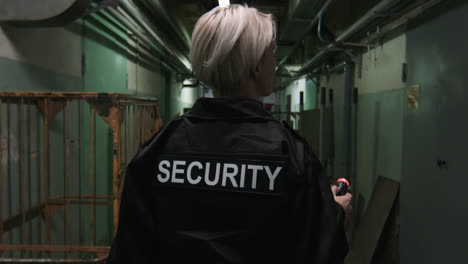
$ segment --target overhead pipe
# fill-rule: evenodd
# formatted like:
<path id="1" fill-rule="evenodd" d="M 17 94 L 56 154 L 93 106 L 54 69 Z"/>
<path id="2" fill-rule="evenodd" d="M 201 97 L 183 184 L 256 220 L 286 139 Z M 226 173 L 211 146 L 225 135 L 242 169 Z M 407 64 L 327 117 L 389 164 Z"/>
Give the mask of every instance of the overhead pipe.
<path id="1" fill-rule="evenodd" d="M 145 19 L 144 15 L 140 13 L 136 7 L 131 4 L 128 0 L 120 0 L 119 3 L 122 7 L 139 25 L 141 27 L 158 43 L 158 45 L 171 55 L 177 58 L 185 69 L 183 70 L 188 73 L 191 72 L 188 57 L 187 55 L 184 55 L 174 50 L 167 46 L 161 38 L 156 34 L 155 30 L 150 27 L 151 22 Z"/>
<path id="2" fill-rule="evenodd" d="M 327 72 L 328 74 L 332 73 L 339 72 L 343 71 L 347 63 L 348 62 L 341 62 L 329 69 L 328 70 Z"/>
<path id="3" fill-rule="evenodd" d="M 170 71 L 183 72 L 183 70 L 179 68 L 173 63 L 162 60 L 163 53 L 157 51 L 152 45 L 155 45 L 150 40 L 131 24 L 129 20 L 124 17 L 118 12 L 111 8 L 110 9 L 104 10 L 99 11 L 96 15 L 106 20 L 110 23 L 124 32 L 130 31 L 133 34 L 140 40 L 141 40 L 140 44 L 142 48 L 140 52 L 154 62 L 159 63 L 164 67 Z M 115 20 L 116 22 L 112 21 Z"/>
<path id="4" fill-rule="evenodd" d="M 353 35 L 358 31 L 362 29 L 365 25 L 372 21 L 372 20 L 381 16 L 380 14 L 388 8 L 389 8 L 398 2 L 402 1 L 400 0 L 383 0 L 380 2 L 373 8 L 362 17 L 342 34 L 336 39 L 336 42 L 343 42 L 350 38 Z"/>
<path id="5" fill-rule="evenodd" d="M 174 68 L 170 67 L 153 54 L 149 48 L 143 45 L 138 46 L 142 48 L 134 48 L 128 49 L 128 40 L 120 38 L 116 38 L 116 41 L 120 47 L 124 49 L 134 58 L 138 57 L 139 61 L 147 65 L 156 65 L 160 63 L 169 70 L 174 71 L 176 70 Z M 104 15 L 104 14 L 100 12 L 96 14 L 92 18 L 91 23 L 99 23 L 99 25 L 105 28 L 111 32 L 111 33 L 116 34 L 113 29 L 106 23 L 110 23 L 113 26 L 119 29 L 120 31 L 125 32 L 129 30 L 118 23 L 113 21 Z M 104 22 L 100 20 L 106 20 Z M 137 49 L 137 51 L 134 50 Z"/>
<path id="6" fill-rule="evenodd" d="M 115 42 L 121 49 L 126 51 L 131 57 L 135 58 L 138 56 L 144 62 L 151 65 L 159 62 L 155 56 L 147 52 L 142 48 L 141 48 L 136 51 L 136 47 L 128 47 L 128 43 L 127 39 L 123 38 L 116 33 L 113 27 L 117 27 L 120 31 L 124 32 L 117 24 L 105 19 L 102 15 L 95 15 L 86 20 L 92 24 L 103 28 L 107 31 L 106 34 L 110 34 L 114 38 Z"/>
<path id="7" fill-rule="evenodd" d="M 327 0 L 323 6 L 317 14 L 309 24 L 303 32 L 300 38 L 298 39 L 293 47 L 288 53 L 277 65 L 277 69 L 287 61 L 294 53 L 299 47 L 301 45 L 301 41 L 306 37 L 316 24 L 322 13 L 324 13 L 335 0 Z"/>
<path id="8" fill-rule="evenodd" d="M 144 20 L 143 16 L 136 7 L 131 4 L 128 0 L 120 0 L 119 3 L 122 8 L 130 15 L 133 20 L 137 22 L 137 24 L 147 32 L 162 48 L 170 54 L 174 56 L 176 56 L 176 52 L 169 48 L 163 41 L 156 33 L 153 29 L 148 26 L 149 22 Z"/>
<path id="9" fill-rule="evenodd" d="M 367 41 L 370 43 L 394 30 L 399 27 L 427 11 L 429 9 L 434 7 L 439 4 L 444 2 L 444 0 L 428 0 L 427 2 L 420 4 L 396 21 L 389 24 L 380 29 L 379 31 L 369 36 L 368 35 Z"/>
<path id="10" fill-rule="evenodd" d="M 189 74 L 186 65 L 177 58 L 177 56 L 170 56 L 161 49 L 155 42 L 152 38 L 148 36 L 144 30 L 142 31 L 140 27 L 121 9 L 117 11 L 113 10 L 113 16 L 121 18 L 123 22 L 130 31 L 134 34 L 137 39 L 141 40 L 140 44 L 156 57 L 158 61 L 162 63 L 167 69 L 183 74 Z"/>
<path id="11" fill-rule="evenodd" d="M 107 8 L 104 9 L 93 3 L 93 8 L 94 12 L 88 12 L 88 15 L 97 16 L 109 23 L 126 34 L 129 30 L 138 40 L 142 41 L 137 43 L 142 49 L 137 50 L 139 54 L 150 60 L 145 62 L 150 64 L 159 63 L 168 70 L 178 72 L 182 74 L 186 73 L 183 66 L 180 62 L 174 61 L 171 57 L 167 57 L 167 54 L 156 48 L 155 41 L 151 40 L 145 33 L 144 29 L 141 28 L 121 7 Z M 97 21 L 105 27 L 109 27 L 98 20 Z M 128 45 L 128 41 L 122 44 Z M 110 28 L 111 32 L 115 30 Z"/>
<path id="12" fill-rule="evenodd" d="M 341 43 L 347 40 L 356 33 L 361 30 L 373 20 L 379 17 L 381 12 L 389 8 L 401 0 L 383 0 L 380 2 L 350 27 L 336 39 L 336 42 L 329 45 L 314 57 L 305 63 L 299 71 L 304 72 L 317 64 L 329 54 L 335 48 Z"/>
<path id="13" fill-rule="evenodd" d="M 152 22 L 147 19 L 139 10 L 136 6 L 132 5 L 128 0 L 119 0 L 122 5 L 123 9 L 119 9 L 125 11 L 125 15 L 129 17 L 132 22 L 135 21 L 137 25 L 143 29 L 145 34 L 147 34 L 152 37 L 156 41 L 152 41 L 159 45 L 165 53 L 164 56 L 167 56 L 167 52 L 179 62 L 185 73 L 191 73 L 191 66 L 188 59 L 188 52 L 182 52 L 174 48 L 171 44 L 164 41 L 158 36 L 159 32 L 151 26 Z"/>
<path id="14" fill-rule="evenodd" d="M 173 32 L 175 32 L 179 40 L 179 43 L 183 45 L 184 50 L 188 51 L 190 50 L 191 42 L 190 37 L 188 34 L 184 34 L 184 30 L 183 29 L 179 24 L 175 23 L 173 19 L 172 18 L 168 16 L 168 12 L 161 3 L 161 1 L 159 0 L 151 0 L 153 1 L 144 0 L 143 3 L 151 9 L 159 16 L 164 18 L 165 22 L 169 25 Z"/>
<path id="15" fill-rule="evenodd" d="M 167 64 L 163 58 L 166 55 L 153 47 L 156 44 L 152 41 L 138 29 L 138 25 L 130 19 L 118 11 L 112 8 L 110 8 L 106 10 L 102 10 L 97 14 L 101 14 L 104 16 L 109 16 L 114 18 L 120 23 L 128 30 L 142 41 L 143 46 L 148 52 L 157 54 L 157 56 L 153 55 L 154 59 L 163 64 L 163 66 L 170 70 L 179 72 L 183 74 L 185 70 L 177 63 L 173 62 L 169 59 Z"/>
<path id="16" fill-rule="evenodd" d="M 127 21 L 117 13 L 116 15 L 112 15 L 109 11 L 116 11 L 112 9 L 107 10 L 101 9 L 100 11 L 90 15 L 102 26 L 113 32 L 115 28 L 126 34 L 129 30 L 133 35 L 136 30 L 129 25 Z M 165 64 L 169 67 L 170 66 L 165 63 L 158 57 L 154 54 L 154 50 L 149 46 L 143 42 L 139 42 L 138 45 L 143 49 L 139 49 L 138 52 L 144 54 L 147 58 L 153 62 Z M 128 46 L 128 40 L 120 40 L 120 42 L 126 46 Z M 175 70 L 172 66 L 169 70 Z M 101 19 L 94 18 L 93 16 L 100 18 Z M 109 23 L 113 28 L 108 25 Z M 106 23 L 102 22 L 105 21 Z M 132 54 L 134 56 L 136 55 Z"/>

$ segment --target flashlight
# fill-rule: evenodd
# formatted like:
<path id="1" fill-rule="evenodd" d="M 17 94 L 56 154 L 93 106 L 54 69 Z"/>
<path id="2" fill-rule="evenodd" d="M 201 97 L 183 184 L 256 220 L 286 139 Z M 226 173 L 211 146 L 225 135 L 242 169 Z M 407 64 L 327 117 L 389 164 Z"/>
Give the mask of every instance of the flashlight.
<path id="1" fill-rule="evenodd" d="M 342 196 L 346 194 L 347 192 L 347 190 L 350 184 L 349 181 L 345 178 L 341 178 L 337 180 L 337 182 L 338 190 L 336 195 L 338 196 Z"/>

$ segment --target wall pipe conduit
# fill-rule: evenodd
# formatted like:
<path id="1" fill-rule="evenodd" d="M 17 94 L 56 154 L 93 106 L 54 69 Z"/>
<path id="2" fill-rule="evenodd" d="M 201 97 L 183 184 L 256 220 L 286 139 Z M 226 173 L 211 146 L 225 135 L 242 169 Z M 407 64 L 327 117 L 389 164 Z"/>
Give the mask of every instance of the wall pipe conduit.
<path id="1" fill-rule="evenodd" d="M 379 17 L 379 15 L 382 11 L 386 10 L 400 1 L 401 0 L 382 0 L 373 8 L 357 21 L 342 34 L 336 39 L 336 42 L 329 45 L 314 57 L 305 63 L 299 72 L 305 72 L 311 68 L 315 67 L 318 64 L 335 48 L 341 43 L 348 40 L 352 36 L 361 30 L 373 20 Z"/>
<path id="2" fill-rule="evenodd" d="M 318 13 L 309 24 L 303 32 L 300 38 L 298 39 L 293 47 L 288 53 L 277 65 L 277 69 L 287 61 L 294 53 L 301 44 L 302 41 L 313 28 L 316 24 L 318 20 L 321 13 L 325 12 L 334 1 L 335 0 L 327 0 L 323 6 Z"/>

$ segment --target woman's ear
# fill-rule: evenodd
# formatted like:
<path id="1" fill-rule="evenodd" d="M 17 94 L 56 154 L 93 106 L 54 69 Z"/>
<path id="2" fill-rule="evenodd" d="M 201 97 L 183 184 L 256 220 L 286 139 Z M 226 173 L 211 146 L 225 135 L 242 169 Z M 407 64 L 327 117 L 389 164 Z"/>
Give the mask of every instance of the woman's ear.
<path id="1" fill-rule="evenodd" d="M 253 79 L 257 80 L 259 76 L 261 70 L 260 68 L 261 66 L 259 62 L 256 67 L 255 66 L 253 73 L 252 71 L 253 77 L 252 75 Z"/>
<path id="2" fill-rule="evenodd" d="M 250 72 L 249 77 L 254 80 L 257 80 L 260 72 L 260 66 L 258 65 L 251 71 Z"/>

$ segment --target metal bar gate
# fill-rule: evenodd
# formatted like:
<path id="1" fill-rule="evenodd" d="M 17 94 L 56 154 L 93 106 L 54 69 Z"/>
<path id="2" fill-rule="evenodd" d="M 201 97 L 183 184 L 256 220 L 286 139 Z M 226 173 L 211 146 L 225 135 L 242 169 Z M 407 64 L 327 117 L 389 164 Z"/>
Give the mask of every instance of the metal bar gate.
<path id="1" fill-rule="evenodd" d="M 128 95 L 109 93 L 51 92 L 0 92 L 0 263 L 36 262 L 91 263 L 103 262 L 107 255 L 111 240 L 117 228 L 118 212 L 125 167 L 141 145 L 153 135 L 162 125 L 158 112 L 158 100 L 134 97 Z"/>

